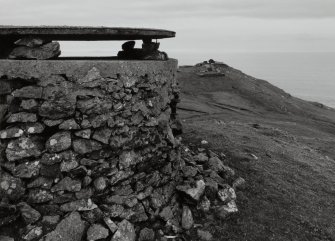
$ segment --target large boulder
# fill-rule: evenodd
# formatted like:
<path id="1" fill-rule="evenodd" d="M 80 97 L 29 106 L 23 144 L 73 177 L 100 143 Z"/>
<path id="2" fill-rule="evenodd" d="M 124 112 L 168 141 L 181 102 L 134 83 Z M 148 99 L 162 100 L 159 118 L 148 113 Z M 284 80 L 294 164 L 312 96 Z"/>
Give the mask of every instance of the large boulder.
<path id="1" fill-rule="evenodd" d="M 60 48 L 60 46 L 58 42 L 52 42 L 36 47 L 19 46 L 13 49 L 13 51 L 9 54 L 9 58 L 12 59 L 35 59 L 39 60 L 50 59 L 58 57 L 61 53 Z"/>
<path id="2" fill-rule="evenodd" d="M 75 152 L 80 154 L 84 154 L 99 150 L 103 147 L 102 146 L 99 142 L 93 140 L 81 139 L 77 139 L 73 141 L 73 148 Z"/>
<path id="3" fill-rule="evenodd" d="M 48 40 L 39 38 L 29 37 L 25 37 L 21 39 L 20 39 L 15 42 L 15 45 L 20 46 L 34 47 L 43 46 L 41 45 L 51 42 Z"/>
<path id="4" fill-rule="evenodd" d="M 8 117 L 7 122 L 8 123 L 25 122 L 23 123 L 30 122 L 36 122 L 37 120 L 37 115 L 33 113 L 23 112 L 19 112 L 17 113 L 13 113 Z"/>
<path id="5" fill-rule="evenodd" d="M 30 98 L 34 99 L 36 98 L 38 99 L 42 97 L 42 87 L 34 86 L 26 86 L 20 89 L 15 90 L 12 94 L 14 97 L 19 98 Z"/>
<path id="6" fill-rule="evenodd" d="M 72 192 L 77 192 L 81 190 L 81 182 L 77 180 L 74 180 L 69 177 L 66 177 L 61 180 L 61 181 L 56 184 L 51 188 L 51 192 L 65 191 Z"/>
<path id="7" fill-rule="evenodd" d="M 81 241 L 84 233 L 85 227 L 85 223 L 81 218 L 80 214 L 77 212 L 72 212 L 70 215 L 65 218 L 57 225 L 55 230 L 49 233 L 43 237 L 40 241 Z"/>
<path id="8" fill-rule="evenodd" d="M 18 219 L 20 215 L 20 213 L 16 205 L 11 205 L 3 203 L 0 203 L 0 229 L 1 231 L 1 226 L 7 225 L 12 223 Z"/>
<path id="9" fill-rule="evenodd" d="M 91 225 L 87 232 L 87 240 L 89 241 L 93 241 L 103 239 L 108 237 L 109 233 L 108 229 L 106 228 L 100 224 L 95 224 Z"/>
<path id="10" fill-rule="evenodd" d="M 26 224 L 32 224 L 39 220 L 41 218 L 41 214 L 36 210 L 26 203 L 23 202 L 19 204 L 21 215 Z"/>
<path id="11" fill-rule="evenodd" d="M 197 201 L 199 201 L 200 197 L 201 197 L 205 190 L 205 186 L 206 186 L 204 181 L 203 180 L 199 180 L 195 182 L 196 186 L 194 187 L 188 186 L 190 185 L 185 185 L 177 186 L 177 190 L 194 200 Z"/>
<path id="12" fill-rule="evenodd" d="M 12 141 L 8 143 L 6 151 L 6 156 L 9 161 L 14 161 L 30 157 L 37 157 L 41 155 L 41 145 L 36 141 L 31 138 L 27 137 L 22 137 L 20 138 Z"/>
<path id="13" fill-rule="evenodd" d="M 39 115 L 43 117 L 46 117 L 53 120 L 72 116 L 74 114 L 75 110 L 75 106 L 76 101 L 74 97 L 72 96 L 62 96 L 62 97 L 49 100 L 46 101 L 40 106 L 39 111 Z"/>
<path id="14" fill-rule="evenodd" d="M 67 131 L 61 131 L 63 132 L 59 132 L 50 137 L 46 143 L 46 149 L 51 152 L 60 152 L 66 150 L 71 147 L 72 142 L 71 141 L 71 133 Z"/>
<path id="15" fill-rule="evenodd" d="M 12 238 L 8 236 L 0 235 L 0 241 L 14 241 L 14 238 Z"/>
<path id="16" fill-rule="evenodd" d="M 193 227 L 194 222 L 192 213 L 189 207 L 185 205 L 186 206 L 183 206 L 182 218 L 181 223 L 182 223 L 182 227 L 187 230 Z"/>
<path id="17" fill-rule="evenodd" d="M 135 241 L 136 236 L 134 226 L 129 221 L 125 220 L 124 220 L 119 224 L 119 228 L 118 229 L 113 236 L 111 240 L 112 241 Z"/>
<path id="18" fill-rule="evenodd" d="M 0 171 L 0 196 L 2 197 L 6 197 L 11 200 L 17 200 L 22 197 L 25 191 L 25 188 L 23 182 L 22 183 L 21 179 L 17 178 L 14 177 L 9 174 Z"/>
<path id="19" fill-rule="evenodd" d="M 0 139 L 4 139 L 15 138 L 21 137 L 23 134 L 24 133 L 22 129 L 18 127 L 10 127 L 12 128 L 8 128 L 4 130 L 1 130 L 0 133 Z"/>
<path id="20" fill-rule="evenodd" d="M 97 206 L 91 199 L 81 199 L 79 200 L 78 200 L 67 203 L 64 204 L 60 207 L 61 211 L 65 212 L 80 211 L 87 211 L 92 210 L 98 207 Z"/>

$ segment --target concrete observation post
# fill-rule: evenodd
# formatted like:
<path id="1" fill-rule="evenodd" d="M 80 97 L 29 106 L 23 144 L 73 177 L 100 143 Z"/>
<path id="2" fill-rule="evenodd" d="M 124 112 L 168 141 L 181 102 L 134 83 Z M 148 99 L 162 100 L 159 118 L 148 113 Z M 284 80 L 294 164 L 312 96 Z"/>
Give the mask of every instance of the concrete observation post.
<path id="1" fill-rule="evenodd" d="M 35 214 L 31 211 L 28 222 L 34 223 L 41 219 L 38 215 L 58 216 L 69 225 L 76 220 L 76 227 L 71 235 L 71 240 L 81 240 L 74 234 L 81 233 L 85 226 L 82 220 L 93 220 L 100 215 L 111 230 L 114 222 L 118 221 L 130 230 L 127 235 L 132 235 L 133 225 L 139 222 L 149 222 L 148 213 L 160 210 L 170 201 L 175 179 L 172 169 L 177 168 L 179 160 L 178 149 L 178 140 L 174 134 L 176 104 L 178 100 L 178 87 L 176 81 L 177 60 L 169 58 L 167 54 L 159 50 L 159 43 L 152 40 L 175 37 L 175 33 L 171 31 L 150 29 L 90 27 L 26 27 L 0 26 L 0 197 L 1 205 L 17 205 L 26 210 L 39 210 Z M 116 57 L 61 57 L 61 49 L 58 41 L 90 41 L 111 40 L 126 41 Z M 46 233 L 44 229 L 33 233 L 52 237 L 53 233 Z M 135 40 L 143 40 L 142 48 L 135 48 Z"/>

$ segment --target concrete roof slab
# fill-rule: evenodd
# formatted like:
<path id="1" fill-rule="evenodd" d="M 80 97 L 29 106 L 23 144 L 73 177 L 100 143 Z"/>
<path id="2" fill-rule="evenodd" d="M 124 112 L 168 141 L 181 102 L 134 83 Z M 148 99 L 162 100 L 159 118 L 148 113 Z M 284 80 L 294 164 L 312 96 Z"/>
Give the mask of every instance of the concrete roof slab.
<path id="1" fill-rule="evenodd" d="M 25 37 L 35 37 L 47 39 L 51 40 L 70 41 L 86 41 L 121 40 L 132 40 L 155 39 L 170 38 L 175 37 L 175 32 L 171 31 L 158 29 L 138 28 L 105 27 L 96 27 L 74 26 L 6 26 L 0 25 L 0 39 L 7 39 L 16 40 Z"/>

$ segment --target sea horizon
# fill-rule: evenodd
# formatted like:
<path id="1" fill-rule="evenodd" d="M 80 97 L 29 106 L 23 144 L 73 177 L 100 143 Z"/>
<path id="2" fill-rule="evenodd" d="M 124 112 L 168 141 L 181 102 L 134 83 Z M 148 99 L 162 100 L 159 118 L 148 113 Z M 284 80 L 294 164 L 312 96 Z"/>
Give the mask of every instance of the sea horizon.
<path id="1" fill-rule="evenodd" d="M 335 90 L 335 70 L 334 66 L 335 60 L 335 52 L 317 52 L 313 51 L 307 52 L 289 51 L 285 52 L 281 51 L 233 51 L 195 50 L 165 49 L 162 46 L 162 50 L 166 50 L 169 56 L 178 60 L 179 66 L 188 65 L 193 65 L 211 59 L 225 63 L 230 66 L 256 78 L 265 80 L 294 96 L 309 101 L 313 101 L 321 103 L 330 107 L 335 108 L 335 96 L 333 93 Z M 103 42 L 99 44 L 99 47 L 93 44 L 62 42 L 63 50 L 62 56 L 116 56 L 119 47 L 119 43 L 113 43 Z M 111 49 L 108 53 L 105 49 Z M 73 47 L 76 43 L 76 48 Z"/>

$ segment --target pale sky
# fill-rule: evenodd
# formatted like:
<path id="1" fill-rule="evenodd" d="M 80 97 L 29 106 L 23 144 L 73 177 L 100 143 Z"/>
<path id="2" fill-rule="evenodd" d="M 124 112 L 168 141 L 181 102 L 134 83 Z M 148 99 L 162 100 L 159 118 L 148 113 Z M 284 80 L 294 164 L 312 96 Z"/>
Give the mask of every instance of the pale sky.
<path id="1" fill-rule="evenodd" d="M 74 25 L 120 27 L 133 27 L 156 28 L 172 30 L 177 33 L 174 39 L 161 40 L 161 50 L 167 52 L 170 56 L 178 59 L 182 64 L 189 63 L 193 55 L 215 55 L 224 57 L 224 53 L 238 52 L 335 52 L 335 0 L 196 0 L 139 0 L 135 1 L 125 0 L 60 0 L 56 1 L 38 0 L 0 0 L 0 24 L 5 25 Z M 61 43 L 63 55 L 115 55 L 120 47 L 121 42 L 112 43 L 108 42 L 88 42 L 74 43 Z M 137 47 L 142 43 L 138 42 Z"/>

